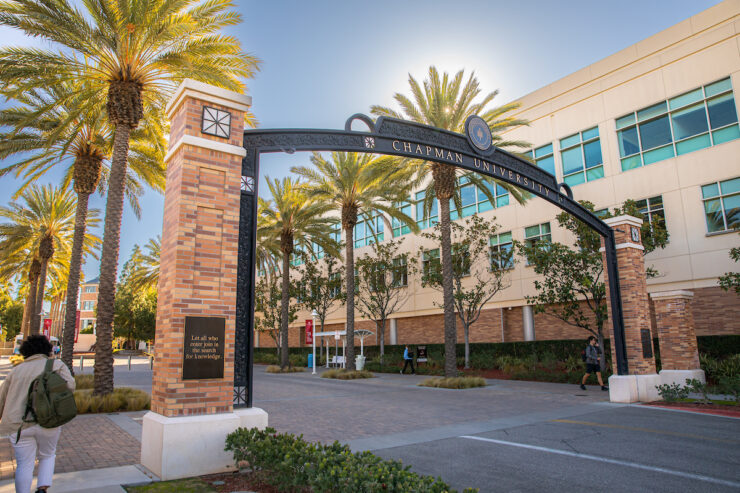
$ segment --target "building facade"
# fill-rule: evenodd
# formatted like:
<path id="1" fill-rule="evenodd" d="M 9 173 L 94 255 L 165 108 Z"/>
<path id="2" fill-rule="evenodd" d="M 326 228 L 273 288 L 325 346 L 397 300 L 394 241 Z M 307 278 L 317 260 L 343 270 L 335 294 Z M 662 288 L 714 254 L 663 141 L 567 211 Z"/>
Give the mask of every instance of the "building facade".
<path id="1" fill-rule="evenodd" d="M 670 237 L 667 246 L 646 255 L 646 264 L 660 273 L 647 281 L 649 293 L 686 290 L 695 294 L 691 302 L 697 335 L 740 334 L 740 296 L 719 289 L 718 276 L 739 269 L 728 256 L 730 248 L 740 245 L 740 129 L 738 125 L 737 94 L 740 89 L 740 2 L 727 0 L 678 24 L 519 99 L 521 106 L 512 116 L 528 120 L 531 124 L 503 134 L 507 140 L 525 140 L 533 145 L 528 154 L 536 164 L 572 188 L 575 200 L 589 200 L 600 210 L 621 206 L 628 199 L 637 200 L 648 220 L 663 216 Z M 534 314 L 525 297 L 535 295 L 533 268 L 520 261 L 509 272 L 510 285 L 486 305 L 479 320 L 471 327 L 470 342 L 493 342 L 587 337 L 587 333 L 545 314 Z M 545 239 L 572 245 L 572 239 L 554 218 L 562 211 L 537 197 L 520 206 L 504 189 L 496 189 L 495 205 L 471 185 L 462 184 L 463 217 L 476 213 L 499 224 L 499 234 L 490 240 L 492 249 L 510 249 L 513 241 Z M 408 282 L 409 297 L 402 309 L 393 315 L 386 333 L 386 343 L 438 343 L 444 341 L 440 294 L 410 275 Z M 390 237 L 404 240 L 404 248 L 411 252 L 439 247 L 399 226 L 390 229 L 377 219 L 373 228 L 381 242 Z M 436 207 L 429 218 L 422 215 L 423 191 L 411 196 L 407 211 L 423 230 L 436 222 Z M 369 252 L 373 237 L 363 221 L 355 229 L 355 258 Z M 303 311 L 290 329 L 291 347 L 304 344 L 303 327 L 310 314 Z M 344 329 L 344 306 L 331 313 L 328 330 Z M 357 316 L 356 327 L 375 331 L 375 323 Z M 257 345 L 271 346 L 272 339 L 262 334 Z M 458 340 L 462 342 L 462 329 L 458 320 Z M 373 336 L 364 342 L 374 344 Z"/>
<path id="2" fill-rule="evenodd" d="M 81 331 L 92 326 L 94 328 L 96 321 L 96 311 L 99 288 L 99 278 L 96 278 L 88 282 L 82 283 L 80 287 L 80 294 L 79 298 L 80 308 L 80 329 Z"/>

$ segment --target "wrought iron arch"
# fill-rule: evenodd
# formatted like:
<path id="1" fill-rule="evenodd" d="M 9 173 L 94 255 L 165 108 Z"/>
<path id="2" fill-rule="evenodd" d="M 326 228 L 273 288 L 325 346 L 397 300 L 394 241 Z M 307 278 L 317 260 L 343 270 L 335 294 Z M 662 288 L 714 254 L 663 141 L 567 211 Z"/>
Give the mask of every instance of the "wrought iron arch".
<path id="1" fill-rule="evenodd" d="M 548 201 L 580 220 L 603 237 L 605 247 L 618 375 L 628 375 L 623 319 L 614 234 L 611 228 L 590 211 L 574 200 L 570 186 L 557 182 L 554 176 L 511 153 L 493 146 L 483 152 L 472 144 L 467 136 L 405 120 L 381 117 L 375 121 L 362 114 L 355 114 L 348 119 L 343 130 L 291 129 L 245 130 L 243 145 L 247 153 L 242 162 L 242 182 L 239 240 L 239 257 L 237 288 L 234 407 L 252 406 L 252 375 L 254 294 L 257 202 L 259 167 L 259 158 L 262 153 L 308 151 L 339 151 L 371 153 L 416 158 L 447 164 L 492 177 L 520 188 Z M 370 131 L 352 131 L 351 126 L 356 119 L 365 123 Z"/>

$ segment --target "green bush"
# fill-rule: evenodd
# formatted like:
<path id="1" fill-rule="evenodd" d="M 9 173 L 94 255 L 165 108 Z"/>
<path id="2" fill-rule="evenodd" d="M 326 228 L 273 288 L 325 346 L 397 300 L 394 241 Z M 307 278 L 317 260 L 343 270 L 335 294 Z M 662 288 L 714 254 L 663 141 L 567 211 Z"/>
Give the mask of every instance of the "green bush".
<path id="1" fill-rule="evenodd" d="M 418 386 L 452 389 L 466 389 L 478 387 L 485 387 L 486 385 L 485 379 L 478 377 L 458 377 L 454 378 L 433 378 L 427 379 L 418 384 Z"/>
<path id="2" fill-rule="evenodd" d="M 291 373 L 302 372 L 305 370 L 301 367 L 290 366 L 283 368 L 277 365 L 270 365 L 264 370 L 268 373 Z"/>
<path id="3" fill-rule="evenodd" d="M 344 369 L 333 369 L 322 373 L 321 378 L 325 378 L 345 380 L 362 379 L 368 378 L 372 378 L 375 376 L 369 371 L 364 370 L 358 371 L 351 371 Z"/>
<path id="4" fill-rule="evenodd" d="M 270 352 L 258 351 L 255 349 L 253 358 L 255 363 L 262 364 L 279 364 L 278 357 L 273 348 Z"/>
<path id="5" fill-rule="evenodd" d="M 681 385 L 677 383 L 671 384 L 664 384 L 656 386 L 659 395 L 667 402 L 673 402 L 688 398 L 689 392 L 689 388 Z"/>
<path id="6" fill-rule="evenodd" d="M 302 437 L 289 434 L 278 434 L 272 427 L 264 430 L 240 428 L 227 436 L 225 450 L 233 452 L 237 467 L 245 465 L 263 482 L 280 491 L 291 492 L 311 491 L 317 493 L 373 493 L 379 491 L 410 491 L 422 493 L 440 493 L 454 491 L 440 479 L 422 476 L 410 471 L 410 466 L 403 466 L 400 461 L 384 460 L 368 452 L 352 453 L 348 446 L 335 442 L 330 445 L 306 442 Z"/>
<path id="7" fill-rule="evenodd" d="M 702 382 L 697 379 L 686 379 L 686 386 L 689 392 L 701 394 L 702 398 L 697 401 L 704 404 L 712 404 L 712 402 L 708 396 L 709 392 L 709 388 L 707 384 Z"/>
<path id="8" fill-rule="evenodd" d="M 101 396 L 92 396 L 92 389 L 75 390 L 74 396 L 77 407 L 78 414 L 97 413 L 105 413 L 148 410 L 150 407 L 150 398 L 149 394 L 141 390 L 131 388 L 121 387 L 115 388 L 112 393 Z"/>
<path id="9" fill-rule="evenodd" d="M 718 392 L 729 395 L 733 396 L 736 403 L 740 404 L 740 377 L 735 376 L 733 377 L 724 377 L 720 378 L 719 383 L 717 387 Z"/>

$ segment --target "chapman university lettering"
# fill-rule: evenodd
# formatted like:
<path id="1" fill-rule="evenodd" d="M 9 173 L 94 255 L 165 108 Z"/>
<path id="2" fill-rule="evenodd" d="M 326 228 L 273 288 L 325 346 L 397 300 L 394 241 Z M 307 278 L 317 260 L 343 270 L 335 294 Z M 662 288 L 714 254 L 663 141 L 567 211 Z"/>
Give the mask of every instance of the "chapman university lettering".
<path id="1" fill-rule="evenodd" d="M 392 146 L 395 151 L 418 155 L 424 157 L 428 157 L 435 160 L 443 160 L 455 165 L 462 165 L 470 168 L 470 159 L 465 159 L 464 155 L 450 150 L 433 146 L 416 144 L 399 140 L 392 140 Z M 504 179 L 523 188 L 530 188 L 541 195 L 548 197 L 551 189 L 527 177 L 499 165 L 494 164 L 478 158 L 472 157 L 472 166 L 493 176 L 499 176 Z M 557 192 L 557 196 L 559 203 L 563 201 L 562 195 Z"/>

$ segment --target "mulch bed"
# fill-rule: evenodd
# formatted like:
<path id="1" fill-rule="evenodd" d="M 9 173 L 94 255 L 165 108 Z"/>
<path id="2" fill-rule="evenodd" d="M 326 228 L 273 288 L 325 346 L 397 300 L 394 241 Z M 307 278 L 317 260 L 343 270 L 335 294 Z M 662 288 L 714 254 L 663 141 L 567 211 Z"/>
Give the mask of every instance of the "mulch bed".
<path id="1" fill-rule="evenodd" d="M 734 406 L 715 404 L 689 403 L 683 402 L 676 402 L 654 401 L 652 402 L 644 403 L 644 405 L 670 409 L 690 411 L 720 416 L 740 418 L 740 409 Z"/>
<path id="2" fill-rule="evenodd" d="M 231 493 L 237 491 L 252 491 L 262 493 L 280 493 L 278 489 L 263 483 L 254 477 L 251 473 L 234 472 L 215 474 L 211 475 L 201 476 L 201 479 L 220 493 Z M 215 482 L 222 482 L 225 484 L 212 484 Z"/>

